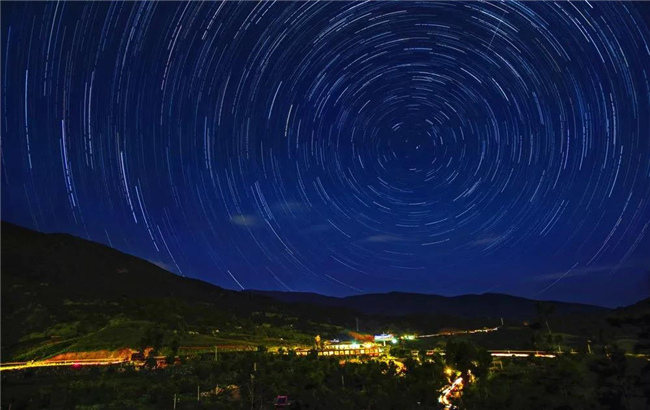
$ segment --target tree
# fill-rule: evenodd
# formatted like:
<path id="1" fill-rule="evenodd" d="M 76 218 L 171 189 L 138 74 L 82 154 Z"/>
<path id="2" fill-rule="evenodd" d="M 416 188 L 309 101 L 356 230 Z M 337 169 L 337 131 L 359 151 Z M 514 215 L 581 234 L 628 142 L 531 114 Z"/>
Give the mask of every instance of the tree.
<path id="1" fill-rule="evenodd" d="M 599 403 L 611 409 L 615 409 L 630 408 L 628 401 L 626 370 L 627 364 L 624 352 L 613 344 L 612 346 L 606 346 L 604 356 L 599 356 L 590 363 L 589 367 L 597 376 L 597 382 L 596 393 Z"/>
<path id="2" fill-rule="evenodd" d="M 145 360 L 144 365 L 145 367 L 149 369 L 153 369 L 157 367 L 157 361 L 155 357 L 154 352 L 155 351 L 151 350 Z"/>
<path id="3" fill-rule="evenodd" d="M 177 337 L 179 336 L 176 336 L 171 340 L 170 345 L 171 354 L 174 356 L 176 356 L 180 347 L 180 339 Z"/>
<path id="4" fill-rule="evenodd" d="M 559 356 L 554 360 L 540 359 L 506 361 L 503 370 L 496 371 L 488 377 L 484 377 L 465 387 L 463 391 L 461 408 L 486 410 L 517 409 L 540 410 L 552 409 L 557 410 L 587 409 L 592 410 L 598 408 L 592 399 L 593 390 L 584 365 L 579 358 L 568 356 Z"/>
<path id="5" fill-rule="evenodd" d="M 637 340 L 634 346 L 634 353 L 650 354 L 650 297 L 638 303 L 608 317 L 608 322 L 616 327 L 629 326 L 633 328 L 637 334 Z M 637 383 L 637 387 L 641 389 L 646 398 L 646 404 L 650 405 L 650 361 L 641 370 Z M 650 282 L 650 270 L 646 276 Z"/>
<path id="6" fill-rule="evenodd" d="M 446 353 L 445 360 L 448 365 L 461 372 L 467 381 L 470 372 L 477 377 L 482 377 L 487 375 L 492 361 L 491 355 L 486 350 L 466 341 L 455 342 L 449 338 L 445 349 Z"/>
<path id="7" fill-rule="evenodd" d="M 145 331 L 141 339 L 139 344 L 140 350 L 143 354 L 147 347 L 152 347 L 154 352 L 158 352 L 162 346 L 164 338 L 164 333 L 159 327 L 155 326 L 149 326 Z"/>
<path id="8" fill-rule="evenodd" d="M 553 303 L 543 302 L 537 302 L 536 305 L 537 319 L 539 323 L 545 325 L 546 328 L 549 334 L 552 334 L 550 327 L 548 323 L 549 318 L 551 317 L 555 310 L 555 306 Z"/>

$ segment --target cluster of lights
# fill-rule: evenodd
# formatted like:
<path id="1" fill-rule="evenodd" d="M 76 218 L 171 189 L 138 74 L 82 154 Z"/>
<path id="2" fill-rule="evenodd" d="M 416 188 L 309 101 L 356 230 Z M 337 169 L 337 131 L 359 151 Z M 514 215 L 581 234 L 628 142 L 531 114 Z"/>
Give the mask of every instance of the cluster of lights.
<path id="1" fill-rule="evenodd" d="M 374 340 L 375 342 L 380 341 L 390 341 L 396 338 L 391 334 L 379 334 L 381 335 L 376 335 L 374 336 Z"/>
<path id="2" fill-rule="evenodd" d="M 361 344 L 354 342 L 356 343 L 352 343 L 350 346 L 351 349 L 358 349 L 362 347 L 365 348 L 369 348 L 373 347 L 373 343 L 368 342 Z"/>

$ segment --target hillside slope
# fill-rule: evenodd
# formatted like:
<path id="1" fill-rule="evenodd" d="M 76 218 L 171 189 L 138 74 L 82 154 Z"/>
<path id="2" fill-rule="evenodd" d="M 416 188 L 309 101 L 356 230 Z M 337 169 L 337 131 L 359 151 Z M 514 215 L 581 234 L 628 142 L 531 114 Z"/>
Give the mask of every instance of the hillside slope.
<path id="1" fill-rule="evenodd" d="M 451 297 L 434 295 L 394 292 L 383 294 L 368 294 L 338 298 L 309 293 L 299 293 L 255 291 L 256 294 L 270 296 L 280 301 L 292 303 L 312 303 L 324 306 L 354 309 L 367 314 L 376 314 L 392 316 L 401 316 L 415 314 L 435 314 L 465 317 L 501 317 L 509 319 L 523 320 L 532 318 L 537 315 L 537 307 L 538 301 L 509 295 L 497 294 L 466 295 Z M 589 305 L 561 302 L 545 302 L 554 304 L 556 315 L 585 314 L 603 313 L 609 310 L 605 308 Z"/>
<path id="2" fill-rule="evenodd" d="M 157 297 L 179 297 L 185 299 L 208 301 L 238 297 L 237 292 L 227 290 L 208 283 L 175 275 L 147 261 L 100 244 L 65 234 L 44 234 L 4 222 L 2 222 L 2 271 L 3 279 L 12 276 L 29 281 L 46 282 L 67 297 L 104 298 L 140 296 Z M 3 288 L 3 296 L 11 290 Z"/>
<path id="3" fill-rule="evenodd" d="M 40 357 L 68 351 L 137 347 L 147 330 L 157 329 L 163 333 L 164 345 L 169 345 L 176 337 L 185 346 L 243 343 L 256 344 L 311 343 L 316 333 L 325 338 L 338 336 L 354 328 L 358 317 L 361 333 L 385 332 L 430 334 L 445 328 L 470 329 L 498 325 L 500 316 L 513 325 L 537 316 L 536 301 L 504 295 L 493 294 L 446 297 L 431 295 L 396 293 L 363 295 L 344 298 L 335 298 L 316 294 L 229 290 L 198 280 L 180 277 L 144 260 L 97 243 L 64 234 L 44 234 L 3 222 L 1 234 L 2 280 L 2 359 Z M 585 328 L 579 332 L 590 335 L 603 326 L 607 310 L 599 307 L 556 302 L 555 317 L 574 317 L 552 326 L 573 332 L 579 325 Z"/>
<path id="4" fill-rule="evenodd" d="M 3 360 L 13 356 L 26 357 L 59 353 L 68 349 L 77 350 L 107 348 L 135 347 L 148 329 L 156 329 L 164 334 L 168 343 L 178 334 L 182 345 L 230 344 L 240 341 L 254 343 L 277 340 L 310 341 L 315 333 L 338 332 L 339 326 L 324 324 L 325 320 L 316 320 L 321 311 L 292 313 L 288 306 L 269 297 L 224 289 L 202 281 L 180 277 L 144 260 L 100 244 L 64 234 L 44 234 L 3 222 L 1 234 L 2 282 L 1 292 L 2 316 L 2 346 Z M 354 316 L 350 313 L 341 316 Z"/>

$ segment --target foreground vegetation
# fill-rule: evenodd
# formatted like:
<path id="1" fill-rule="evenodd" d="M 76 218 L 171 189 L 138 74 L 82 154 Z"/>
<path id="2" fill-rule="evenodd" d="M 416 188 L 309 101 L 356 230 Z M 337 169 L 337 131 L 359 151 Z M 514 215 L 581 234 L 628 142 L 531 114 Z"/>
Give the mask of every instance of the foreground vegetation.
<path id="1" fill-rule="evenodd" d="M 360 330 L 365 333 L 430 334 L 447 330 L 492 328 L 502 323 L 499 317 L 456 317 L 442 314 L 435 310 L 404 316 L 368 314 L 350 308 L 301 303 L 297 304 L 283 303 L 264 295 L 226 290 L 201 281 L 177 276 L 153 264 L 102 245 L 67 235 L 43 234 L 2 222 L 2 358 L 4 362 L 38 360 L 69 352 L 112 351 L 128 348 L 142 350 L 142 343 L 153 329 L 162 354 L 167 354 L 174 346 L 212 349 L 216 346 L 233 346 L 254 347 L 261 344 L 271 347 L 292 347 L 311 344 L 317 334 L 324 340 L 340 337 L 361 323 Z M 614 342 L 630 351 L 638 331 L 630 325 L 612 326 L 607 319 L 617 313 L 597 309 L 588 314 L 561 315 L 561 306 L 539 305 L 535 316 L 525 320 L 505 317 L 505 324 L 498 332 L 470 335 L 464 339 L 489 349 L 585 350 L 589 340 L 595 346 Z M 510 296 L 488 295 L 491 304 L 507 306 L 506 312 L 517 313 Z M 408 348 L 417 349 L 440 347 L 444 338 L 421 339 Z M 489 303 L 475 295 L 472 300 L 484 308 L 471 307 L 465 310 L 479 310 L 487 316 L 497 311 L 489 309 Z M 379 306 L 385 305 L 380 294 L 370 298 Z M 649 311 L 650 302 L 639 307 Z"/>
<path id="2" fill-rule="evenodd" d="M 629 353 L 650 354 L 650 299 L 617 311 L 558 316 L 548 304 L 539 304 L 536 315 L 524 321 L 507 318 L 497 332 L 464 334 L 455 331 L 496 327 L 502 318 L 452 317 L 432 312 L 399 317 L 366 314 L 347 308 L 301 304 L 289 304 L 251 293 L 229 291 L 198 281 L 179 277 L 143 260 L 68 235 L 44 235 L 3 224 L 2 309 L 2 362 L 42 359 L 69 352 L 110 353 L 119 350 L 149 352 L 144 366 L 34 368 L 2 372 L 2 408 L 21 409 L 87 409 L 172 408 L 176 397 L 176 409 L 271 409 L 276 395 L 288 395 L 293 401 L 291 408 L 328 409 L 439 409 L 440 390 L 460 374 L 467 382 L 455 403 L 464 409 L 648 409 L 650 368 L 646 356 L 630 357 Z M 334 358 L 267 353 L 268 347 L 285 350 L 313 344 L 315 334 L 325 340 L 348 334 L 358 320 L 364 333 L 421 334 L 456 334 L 401 341 L 385 359 L 354 359 L 341 362 Z M 566 352 L 555 359 L 505 359 L 494 363 L 485 349 L 522 349 Z M 242 353 L 206 354 L 217 346 L 259 350 Z M 424 353 L 435 348 L 445 350 L 446 356 L 429 356 Z M 158 367 L 155 356 L 167 356 L 169 366 Z"/>
<path id="3" fill-rule="evenodd" d="M 147 409 L 172 408 L 176 397 L 176 409 L 272 409 L 277 395 L 288 395 L 292 403 L 291 408 L 316 409 L 438 409 L 440 390 L 459 374 L 471 381 L 455 403 L 462 409 L 645 409 L 650 403 L 645 400 L 650 392 L 650 368 L 646 359 L 626 356 L 615 347 L 597 353 L 564 355 L 554 359 L 505 359 L 495 363 L 484 350 L 465 342 L 449 342 L 446 348 L 446 356 L 425 356 L 424 352 L 399 358 L 355 359 L 345 361 L 313 355 L 300 357 L 292 353 L 280 355 L 267 353 L 262 347 L 258 352 L 221 354 L 216 361 L 214 355 L 194 356 L 179 363 L 161 368 L 146 365 L 138 369 L 132 366 L 33 369 L 2 373 L 2 407 L 16 409 L 113 409 L 136 408 Z"/>

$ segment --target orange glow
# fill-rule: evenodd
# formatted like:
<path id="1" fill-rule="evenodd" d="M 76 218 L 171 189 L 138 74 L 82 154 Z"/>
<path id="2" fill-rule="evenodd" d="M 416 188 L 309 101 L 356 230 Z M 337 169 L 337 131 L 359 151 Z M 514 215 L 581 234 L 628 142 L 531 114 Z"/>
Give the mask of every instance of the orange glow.
<path id="1" fill-rule="evenodd" d="M 362 342 L 374 342 L 374 337 L 373 335 L 363 334 L 352 331 L 351 332 L 350 330 L 349 335 L 356 340 Z"/>

